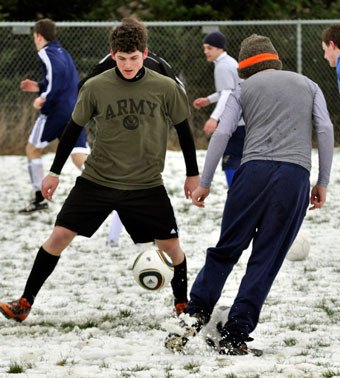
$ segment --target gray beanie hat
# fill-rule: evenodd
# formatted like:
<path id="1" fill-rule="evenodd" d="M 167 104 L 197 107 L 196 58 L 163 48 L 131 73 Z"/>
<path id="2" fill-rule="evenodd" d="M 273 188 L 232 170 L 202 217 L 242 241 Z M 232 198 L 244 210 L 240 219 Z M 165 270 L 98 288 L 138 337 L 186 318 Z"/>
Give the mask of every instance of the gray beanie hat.
<path id="1" fill-rule="evenodd" d="M 279 59 L 279 56 L 270 39 L 267 37 L 255 34 L 252 34 L 251 36 L 243 40 L 241 44 L 239 56 L 239 62 L 238 71 L 239 77 L 245 79 L 258 72 L 263 70 L 270 69 L 282 70 L 282 63 Z"/>
<path id="2" fill-rule="evenodd" d="M 212 32 L 206 35 L 203 41 L 204 44 L 208 44 L 214 47 L 225 49 L 226 43 L 225 37 L 221 32 L 215 31 L 217 32 Z"/>

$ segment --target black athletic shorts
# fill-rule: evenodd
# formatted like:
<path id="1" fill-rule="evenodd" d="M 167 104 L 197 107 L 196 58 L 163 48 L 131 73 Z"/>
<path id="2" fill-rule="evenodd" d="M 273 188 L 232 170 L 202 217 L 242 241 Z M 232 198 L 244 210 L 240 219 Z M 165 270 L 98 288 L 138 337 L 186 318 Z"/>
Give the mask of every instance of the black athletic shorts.
<path id="1" fill-rule="evenodd" d="M 178 229 L 171 202 L 163 185 L 148 189 L 138 190 L 122 190 L 114 189 L 99 185 L 81 177 L 78 177 L 74 186 L 69 194 L 58 215 L 56 220 L 55 225 L 64 227 L 73 231 L 80 235 L 87 237 L 91 237 L 113 210 L 117 211 L 122 222 L 127 231 L 135 243 L 145 243 L 150 242 L 156 239 L 165 240 L 178 237 Z"/>

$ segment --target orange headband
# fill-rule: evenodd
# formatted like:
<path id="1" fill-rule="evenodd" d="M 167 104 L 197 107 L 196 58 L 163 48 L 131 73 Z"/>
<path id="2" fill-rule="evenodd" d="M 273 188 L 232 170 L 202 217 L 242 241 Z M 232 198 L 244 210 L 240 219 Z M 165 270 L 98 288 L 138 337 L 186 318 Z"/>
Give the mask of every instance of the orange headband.
<path id="1" fill-rule="evenodd" d="M 258 63 L 269 60 L 279 60 L 279 56 L 277 54 L 271 53 L 263 53 L 256 55 L 243 60 L 239 62 L 239 64 L 238 68 L 245 68 L 255 64 Z"/>

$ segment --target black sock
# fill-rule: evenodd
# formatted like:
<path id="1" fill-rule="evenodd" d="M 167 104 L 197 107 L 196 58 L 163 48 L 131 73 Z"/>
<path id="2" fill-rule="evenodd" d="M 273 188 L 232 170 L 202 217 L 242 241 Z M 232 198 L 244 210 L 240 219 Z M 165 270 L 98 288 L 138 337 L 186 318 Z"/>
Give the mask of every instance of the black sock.
<path id="1" fill-rule="evenodd" d="M 26 284 L 22 297 L 26 298 L 28 302 L 32 305 L 36 296 L 40 289 L 43 285 L 46 280 L 53 271 L 59 260 L 59 256 L 52 255 L 47 252 L 41 247 L 38 252 L 33 265 L 32 269 L 28 278 Z"/>
<path id="2" fill-rule="evenodd" d="M 171 284 L 172 287 L 175 300 L 175 305 L 178 303 L 187 301 L 187 266 L 186 259 L 185 256 L 183 262 L 178 265 L 174 266 L 174 275 Z"/>
<path id="3" fill-rule="evenodd" d="M 35 192 L 35 198 L 36 196 L 35 201 L 36 203 L 40 203 L 40 202 L 44 201 L 44 198 L 41 191 L 40 190 Z"/>

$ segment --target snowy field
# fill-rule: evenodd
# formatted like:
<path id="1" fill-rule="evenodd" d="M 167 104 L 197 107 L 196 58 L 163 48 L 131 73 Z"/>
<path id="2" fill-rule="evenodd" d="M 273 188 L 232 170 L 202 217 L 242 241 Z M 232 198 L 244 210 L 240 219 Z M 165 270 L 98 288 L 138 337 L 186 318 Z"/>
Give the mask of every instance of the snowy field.
<path id="1" fill-rule="evenodd" d="M 188 343 L 183 354 L 174 354 L 164 348 L 164 340 L 166 336 L 165 323 L 173 318 L 171 288 L 167 287 L 158 292 L 149 292 L 136 285 L 130 268 L 132 261 L 139 251 L 124 230 L 119 249 L 106 246 L 109 218 L 91 239 L 78 237 L 63 254 L 57 267 L 40 292 L 29 317 L 22 324 L 0 317 L 0 377 L 72 377 L 90 378 L 153 377 L 201 377 L 248 378 L 289 377 L 340 377 L 340 285 L 340 149 L 336 149 L 326 207 L 318 211 L 308 212 L 302 228 L 309 236 L 311 246 L 310 255 L 305 261 L 293 262 L 286 260 L 265 303 L 258 327 L 252 335 L 255 339 L 249 346 L 265 350 L 263 357 L 243 356 L 220 356 L 206 346 L 201 335 Z M 27 202 L 30 190 L 25 157 L 1 156 L 0 161 L 1 192 L 0 229 L 0 300 L 14 300 L 21 295 L 37 251 L 52 229 L 55 217 L 78 172 L 69 161 L 65 167 L 59 187 L 49 211 L 28 216 L 18 215 L 17 211 Z M 215 244 L 219 235 L 220 219 L 226 194 L 225 180 L 221 170 L 217 171 L 212 192 L 204 210 L 194 207 L 183 197 L 184 167 L 181 152 L 169 152 L 164 177 L 181 229 L 181 244 L 187 255 L 190 287 L 204 261 L 206 248 Z M 250 251 L 245 251 L 226 284 L 219 306 L 230 306 L 245 268 Z M 312 184 L 316 179 L 317 155 L 313 150 Z M 200 168 L 203 164 L 205 151 L 198 151 Z M 51 162 L 52 154 L 44 157 L 46 171 Z"/>

